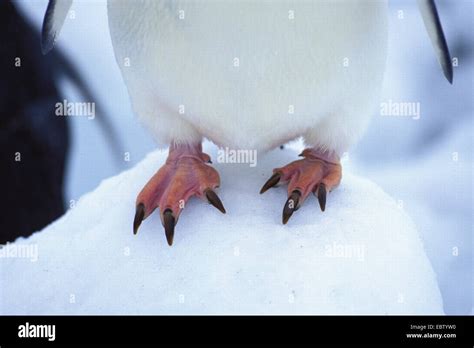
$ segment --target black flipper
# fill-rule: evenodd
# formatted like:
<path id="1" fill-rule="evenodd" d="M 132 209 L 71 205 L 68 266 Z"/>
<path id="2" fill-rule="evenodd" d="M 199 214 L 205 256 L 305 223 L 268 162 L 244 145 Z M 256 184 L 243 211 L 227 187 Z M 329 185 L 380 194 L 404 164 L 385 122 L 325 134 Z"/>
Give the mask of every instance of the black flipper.
<path id="1" fill-rule="evenodd" d="M 49 2 L 45 15 L 43 23 L 42 34 L 42 50 L 43 54 L 47 54 L 53 47 L 59 35 L 61 29 L 67 16 L 73 0 L 49 0 Z"/>
<path id="2" fill-rule="evenodd" d="M 435 51 L 438 61 L 442 68 L 444 75 L 448 81 L 452 84 L 453 78 L 453 71 L 452 62 L 445 36 L 441 24 L 437 10 L 436 5 L 434 0 L 418 0 L 418 5 L 427 31 Z"/>

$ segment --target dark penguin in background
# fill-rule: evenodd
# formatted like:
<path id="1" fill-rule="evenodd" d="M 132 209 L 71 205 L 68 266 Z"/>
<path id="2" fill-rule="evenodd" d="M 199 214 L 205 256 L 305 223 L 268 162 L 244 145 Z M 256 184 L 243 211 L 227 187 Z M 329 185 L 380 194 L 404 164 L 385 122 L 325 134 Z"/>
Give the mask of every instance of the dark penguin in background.
<path id="1" fill-rule="evenodd" d="M 55 116 L 55 105 L 63 100 L 58 85 L 60 78 L 65 77 L 72 81 L 86 100 L 94 101 L 93 96 L 79 74 L 59 49 L 46 57 L 42 54 L 40 34 L 24 17 L 12 2 L 3 0 L 0 3 L 0 165 L 0 181 L 3 185 L 0 197 L 0 244 L 13 241 L 20 236 L 26 237 L 39 230 L 65 213 L 64 186 L 66 163 L 70 145 L 70 133 L 66 117 Z M 118 141 L 110 126 L 97 105 L 96 109 L 98 116 L 99 125 L 103 127 L 107 137 L 112 146 L 118 147 Z"/>
<path id="2" fill-rule="evenodd" d="M 39 42 L 39 34 L 24 18 L 10 1 L 1 1 L 0 6 L 0 64 L 1 68 L 0 91 L 0 181 L 4 184 L 0 198 L 0 243 L 3 244 L 20 236 L 29 236 L 63 214 L 65 210 L 63 190 L 65 167 L 70 141 L 70 136 L 66 118 L 55 117 L 55 105 L 61 98 L 56 81 L 58 67 L 52 63 L 59 58 L 57 52 L 54 60 L 45 58 L 41 53 Z"/>

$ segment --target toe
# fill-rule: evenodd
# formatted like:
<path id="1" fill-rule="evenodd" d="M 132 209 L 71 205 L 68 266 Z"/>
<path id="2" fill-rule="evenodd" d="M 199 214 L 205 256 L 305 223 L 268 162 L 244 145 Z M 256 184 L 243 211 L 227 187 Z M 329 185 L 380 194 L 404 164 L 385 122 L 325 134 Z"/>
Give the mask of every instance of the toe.
<path id="1" fill-rule="evenodd" d="M 205 192 L 205 196 L 206 196 L 210 204 L 217 208 L 220 211 L 224 214 L 226 213 L 226 211 L 222 203 L 222 202 L 216 193 L 211 189 L 207 189 Z"/>
<path id="2" fill-rule="evenodd" d="M 316 195 L 322 212 L 326 211 L 325 210 L 327 193 L 326 185 L 324 183 L 320 183 L 322 184 L 317 185 L 315 192 Z"/>
<path id="3" fill-rule="evenodd" d="M 144 218 L 145 212 L 145 207 L 143 203 L 139 203 L 136 207 L 136 211 L 133 224 L 133 231 L 135 235 L 137 234 L 139 226 L 140 226 Z"/>
<path id="4" fill-rule="evenodd" d="M 300 202 L 301 194 L 299 191 L 295 190 L 295 191 L 291 193 L 284 206 L 282 214 L 282 224 L 286 224 L 292 215 L 294 211 L 296 211 L 299 207 Z"/>
<path id="5" fill-rule="evenodd" d="M 309 165 L 305 163 L 305 164 L 296 170 L 290 180 L 288 186 L 288 193 L 289 195 L 297 189 L 301 194 L 301 203 L 303 203 L 306 199 L 323 177 L 323 170 L 321 166 Z"/>
<path id="6" fill-rule="evenodd" d="M 163 214 L 162 218 L 163 224 L 168 245 L 172 246 L 174 236 L 174 232 L 176 223 L 176 220 L 174 216 L 172 211 L 170 209 L 166 209 Z"/>
<path id="7" fill-rule="evenodd" d="M 281 176 L 282 174 L 279 172 L 275 172 L 267 181 L 262 187 L 260 191 L 260 194 L 262 194 L 268 190 L 269 189 L 275 186 L 280 182 Z"/>

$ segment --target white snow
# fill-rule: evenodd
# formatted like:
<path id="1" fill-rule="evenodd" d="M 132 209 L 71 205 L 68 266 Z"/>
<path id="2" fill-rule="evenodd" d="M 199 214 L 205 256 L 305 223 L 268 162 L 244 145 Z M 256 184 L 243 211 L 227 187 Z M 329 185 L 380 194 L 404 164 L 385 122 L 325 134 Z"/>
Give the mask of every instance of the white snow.
<path id="1" fill-rule="evenodd" d="M 225 216 L 208 204 L 196 199 L 189 201 L 178 222 L 173 248 L 167 245 L 158 214 L 154 214 L 143 223 L 136 237 L 132 232 L 135 198 L 140 189 L 165 160 L 166 152 L 156 151 L 130 170 L 102 182 L 96 190 L 82 197 L 66 215 L 39 233 L 7 246 L 11 248 L 26 244 L 37 248 L 37 259 L 0 257 L 1 286 L 0 309 L 1 314 L 133 314 L 270 313 L 375 314 L 398 313 L 439 314 L 443 312 L 441 297 L 435 277 L 414 224 L 397 203 L 372 182 L 350 174 L 350 165 L 346 165 L 342 185 L 329 195 L 326 212 L 321 212 L 315 198 L 311 197 L 293 216 L 287 226 L 281 225 L 281 211 L 286 198 L 286 187 L 279 187 L 259 196 L 258 190 L 271 173 L 271 169 L 295 159 L 297 153 L 290 149 L 277 150 L 258 158 L 258 164 L 254 169 L 245 164 L 216 163 L 216 148 L 205 144 L 221 176 L 221 187 L 218 192 L 227 210 Z"/>

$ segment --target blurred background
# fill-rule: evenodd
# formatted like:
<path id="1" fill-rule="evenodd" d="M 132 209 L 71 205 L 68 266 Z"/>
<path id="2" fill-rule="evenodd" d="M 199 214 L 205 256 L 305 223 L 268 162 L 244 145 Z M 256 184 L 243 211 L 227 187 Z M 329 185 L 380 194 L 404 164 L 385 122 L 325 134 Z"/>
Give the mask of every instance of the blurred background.
<path id="1" fill-rule="evenodd" d="M 420 118 L 381 115 L 379 108 L 375 109 L 373 120 L 365 137 L 344 159 L 346 169 L 371 179 L 377 183 L 398 202 L 400 209 L 404 209 L 416 224 L 438 278 L 446 314 L 462 314 L 473 313 L 472 251 L 473 215 L 474 116 L 473 110 L 474 42 L 473 18 L 474 2 L 469 0 L 451 1 L 436 1 L 452 56 L 456 59 L 458 64 L 454 69 L 454 85 L 449 85 L 444 78 L 435 57 L 415 1 L 392 1 L 389 6 L 390 30 L 388 62 L 381 102 L 420 102 Z M 96 101 L 102 105 L 111 122 L 112 127 L 99 127 L 98 120 L 103 114 L 90 121 L 87 117 L 70 117 L 58 132 L 45 132 L 45 142 L 55 140 L 63 150 L 55 167 L 61 170 L 63 161 L 65 166 L 64 196 L 63 204 L 66 209 L 71 206 L 85 193 L 95 188 L 104 179 L 133 166 L 155 147 L 151 138 L 137 122 L 133 116 L 126 89 L 115 61 L 109 36 L 105 0 L 75 1 L 72 8 L 73 14 L 64 27 L 58 43 L 58 52 L 63 52 L 92 90 Z M 38 36 L 37 46 L 25 47 L 25 54 L 33 54 L 39 47 L 39 32 L 48 0 L 14 0 L 14 4 Z M 52 95 L 59 93 L 69 101 L 83 101 L 77 83 L 54 73 L 53 65 L 50 75 L 55 85 Z M 120 149 L 109 145 L 107 134 L 116 131 L 121 143 Z M 8 213 L 11 206 L 4 200 L 2 204 Z M 50 220 L 62 214 L 57 208 Z M 39 221 L 44 226 L 49 222 Z M 32 233 L 25 230 L 22 235 Z"/>

